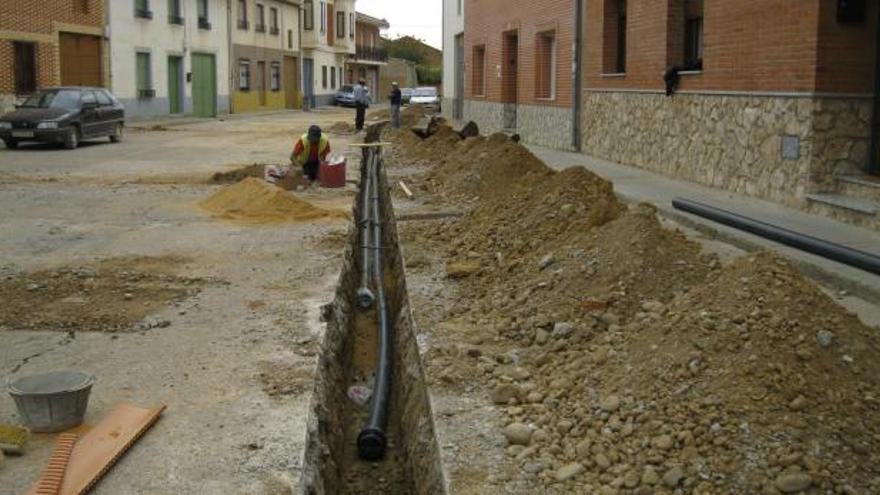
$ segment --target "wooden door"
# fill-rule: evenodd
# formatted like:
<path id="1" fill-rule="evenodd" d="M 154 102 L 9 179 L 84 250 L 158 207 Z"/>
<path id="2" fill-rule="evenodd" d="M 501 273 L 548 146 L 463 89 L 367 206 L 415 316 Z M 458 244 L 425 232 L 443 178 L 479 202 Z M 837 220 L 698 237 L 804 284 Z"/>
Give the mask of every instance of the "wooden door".
<path id="1" fill-rule="evenodd" d="M 258 61 L 257 63 L 256 84 L 258 93 L 259 103 L 260 106 L 267 106 L 266 83 L 266 65 L 264 61 Z"/>
<path id="2" fill-rule="evenodd" d="M 285 55 L 283 68 L 284 72 L 284 84 L 286 103 L 286 108 L 291 109 L 300 108 L 299 99 L 299 77 L 298 58 Z"/>
<path id="3" fill-rule="evenodd" d="M 101 38 L 96 36 L 62 32 L 59 36 L 60 40 L 60 56 L 61 84 L 73 86 L 103 86 L 101 66 Z"/>
<path id="4" fill-rule="evenodd" d="M 169 56 L 168 61 L 168 86 L 169 112 L 173 114 L 183 113 L 183 99 L 182 95 L 183 85 L 183 77 L 182 58 L 177 56 Z"/>
<path id="5" fill-rule="evenodd" d="M 217 94 L 215 60 L 213 55 L 209 54 L 192 53 L 192 88 L 193 112 L 196 116 L 203 117 L 211 117 L 216 116 L 216 104 Z"/>

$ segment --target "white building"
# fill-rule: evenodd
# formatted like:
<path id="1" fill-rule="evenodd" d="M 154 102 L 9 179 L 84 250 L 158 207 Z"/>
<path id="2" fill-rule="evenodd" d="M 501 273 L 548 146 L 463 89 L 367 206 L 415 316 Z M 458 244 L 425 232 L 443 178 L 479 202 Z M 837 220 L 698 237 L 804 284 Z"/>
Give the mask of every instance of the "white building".
<path id="1" fill-rule="evenodd" d="M 349 56 L 356 54 L 355 45 L 356 17 L 355 0 L 302 0 L 302 20 L 303 91 L 305 100 L 309 107 L 328 105 L 333 103 L 335 93 L 343 84 L 346 60 Z"/>
<path id="2" fill-rule="evenodd" d="M 464 75 L 464 38 L 465 0 L 443 0 L 443 85 L 442 92 L 443 96 L 442 107 L 444 115 L 448 118 L 459 119 L 463 117 Z"/>
<path id="3" fill-rule="evenodd" d="M 106 3 L 110 44 L 110 88 L 125 106 L 127 116 L 158 116 L 172 114 L 192 114 L 198 116 L 210 117 L 229 111 L 229 2 L 225 0 L 114 0 Z"/>

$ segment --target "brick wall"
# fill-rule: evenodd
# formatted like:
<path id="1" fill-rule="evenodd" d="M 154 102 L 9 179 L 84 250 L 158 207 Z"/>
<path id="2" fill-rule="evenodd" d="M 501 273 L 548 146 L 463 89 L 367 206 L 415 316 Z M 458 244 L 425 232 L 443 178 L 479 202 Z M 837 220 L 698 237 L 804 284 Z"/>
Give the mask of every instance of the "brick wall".
<path id="1" fill-rule="evenodd" d="M 0 94 L 11 94 L 14 90 L 14 73 L 12 69 L 14 62 L 14 54 L 12 41 L 4 40 L 0 40 Z"/>
<path id="2" fill-rule="evenodd" d="M 518 35 L 518 49 L 517 103 L 547 106 L 570 107 L 572 90 L 571 79 L 572 48 L 574 16 L 572 0 L 525 0 L 513 2 L 506 0 L 472 0 L 467 2 L 465 21 L 465 94 L 468 99 L 495 102 L 502 102 L 502 79 L 498 73 L 502 62 L 503 33 L 516 31 Z M 555 31 L 556 49 L 555 80 L 555 98 L 551 100 L 539 98 L 536 86 L 538 79 L 534 64 L 539 60 L 538 35 L 549 31 Z M 474 93 L 474 47 L 485 45 L 485 97 Z"/>
<path id="3" fill-rule="evenodd" d="M 739 0 L 704 0 L 703 69 L 701 74 L 682 76 L 680 90 L 709 90 L 775 92 L 810 92 L 817 91 L 868 92 L 873 78 L 873 37 L 876 32 L 876 2 L 870 2 L 868 20 L 862 25 L 840 25 L 836 19 L 837 2 L 833 0 L 765 0 L 750 2 Z M 683 36 L 684 0 L 628 0 L 626 75 L 613 77 L 605 76 L 612 39 L 605 28 L 607 9 L 614 9 L 615 0 L 586 0 L 585 53 L 584 75 L 587 88 L 658 89 L 664 88 L 662 75 L 666 68 L 683 61 Z"/>

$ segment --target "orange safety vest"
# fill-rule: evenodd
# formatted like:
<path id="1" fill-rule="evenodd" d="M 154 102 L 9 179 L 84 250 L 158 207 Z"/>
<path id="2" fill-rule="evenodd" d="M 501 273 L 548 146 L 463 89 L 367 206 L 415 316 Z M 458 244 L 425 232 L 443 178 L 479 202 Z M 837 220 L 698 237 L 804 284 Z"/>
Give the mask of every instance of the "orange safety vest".
<path id="1" fill-rule="evenodd" d="M 301 140 L 303 144 L 303 151 L 297 158 L 297 162 L 301 165 L 305 165 L 308 161 L 311 154 L 311 148 L 312 144 L 308 138 L 308 133 L 301 135 Z M 329 139 L 322 133 L 319 143 L 318 152 L 319 161 L 324 152 L 326 151 L 329 146 Z"/>

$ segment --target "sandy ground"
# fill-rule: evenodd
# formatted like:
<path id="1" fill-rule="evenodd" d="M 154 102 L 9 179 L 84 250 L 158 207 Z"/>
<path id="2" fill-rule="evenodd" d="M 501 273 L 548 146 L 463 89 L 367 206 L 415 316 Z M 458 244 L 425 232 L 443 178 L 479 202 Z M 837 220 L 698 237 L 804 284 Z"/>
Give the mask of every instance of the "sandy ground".
<path id="1" fill-rule="evenodd" d="M 16 330 L 0 327 L 0 377 L 5 381 L 23 375 L 61 369 L 80 369 L 97 377 L 85 422 L 93 425 L 117 403 L 128 402 L 145 406 L 168 405 L 163 418 L 106 476 L 94 493 L 288 493 L 296 487 L 316 351 L 320 339 L 319 306 L 331 299 L 342 244 L 332 242 L 347 226 L 345 219 L 254 227 L 216 220 L 195 205 L 217 188 L 203 182 L 213 173 L 252 163 L 286 163 L 294 137 L 315 120 L 323 125 L 349 118 L 350 111 L 329 110 L 310 114 L 288 113 L 184 125 L 163 131 L 129 131 L 123 144 L 89 143 L 71 152 L 38 145 L 13 151 L 0 148 L 0 278 L 43 269 L 62 269 L 109 259 L 145 257 L 173 257 L 184 261 L 173 268 L 174 276 L 204 279 L 196 294 L 158 307 L 149 317 L 170 323 L 167 327 L 111 332 L 87 332 L 49 327 Z M 36 435 L 23 457 L 11 458 L 0 469 L 2 493 L 22 493 L 39 474 L 51 450 L 53 435 Z M 325 207 L 350 208 L 351 190 L 309 192 L 309 198 Z M 4 393 L 0 403 L 0 424 L 18 421 L 13 401 Z M 333 136 L 334 150 L 343 151 L 350 137 Z"/>

